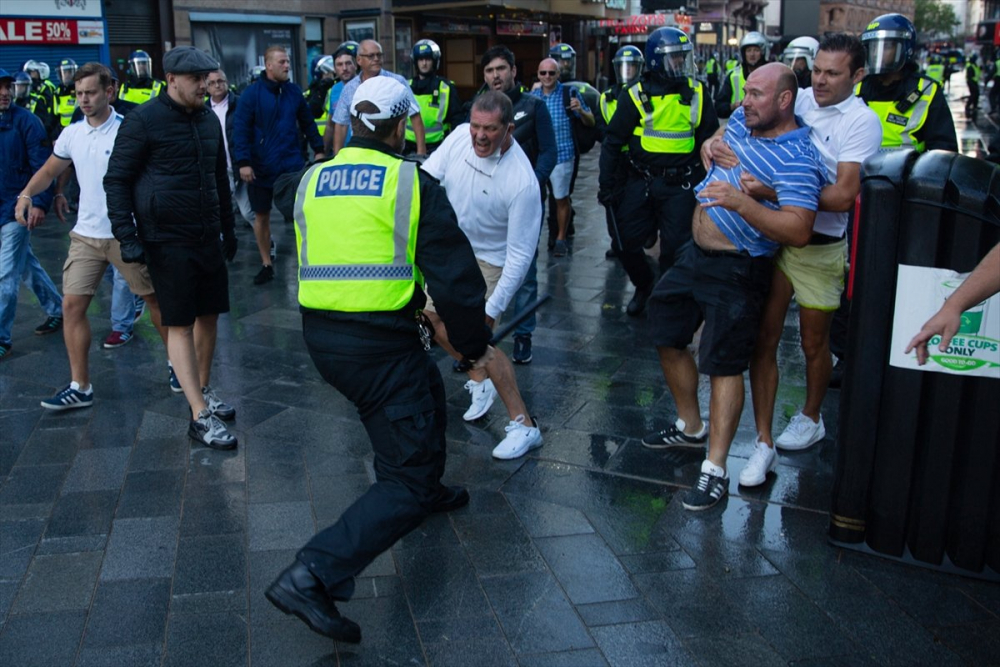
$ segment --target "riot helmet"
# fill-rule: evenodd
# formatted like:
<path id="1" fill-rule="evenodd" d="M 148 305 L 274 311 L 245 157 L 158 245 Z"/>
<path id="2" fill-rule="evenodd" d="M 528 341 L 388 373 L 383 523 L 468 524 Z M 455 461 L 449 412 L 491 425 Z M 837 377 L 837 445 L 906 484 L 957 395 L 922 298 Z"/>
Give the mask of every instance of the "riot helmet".
<path id="1" fill-rule="evenodd" d="M 347 54 L 351 56 L 356 61 L 359 48 L 359 42 L 349 40 L 341 43 L 332 55 L 335 61 L 342 55 Z"/>
<path id="2" fill-rule="evenodd" d="M 22 71 L 16 73 L 13 78 L 13 91 L 15 99 L 20 100 L 26 99 L 28 97 L 32 82 L 30 75 Z"/>
<path id="3" fill-rule="evenodd" d="M 645 60 L 642 51 L 637 47 L 633 45 L 627 45 L 618 49 L 612 61 L 616 82 L 625 85 L 630 85 L 636 82 L 641 76 Z"/>
<path id="4" fill-rule="evenodd" d="M 899 14 L 886 14 L 876 18 L 867 26 L 860 39 L 866 50 L 867 56 L 866 68 L 869 74 L 882 74 L 900 71 L 912 58 L 916 37 L 916 33 L 913 23 L 907 18 Z"/>
<path id="5" fill-rule="evenodd" d="M 551 47 L 549 51 L 549 57 L 553 59 L 558 63 L 560 71 L 559 78 L 561 82 L 567 82 L 576 80 L 576 53 L 571 45 L 564 43 L 560 43 Z"/>
<path id="6" fill-rule="evenodd" d="M 761 33 L 756 31 L 752 31 L 743 36 L 739 43 L 740 59 L 746 67 L 756 68 L 766 63 L 769 55 L 769 42 L 765 36 Z M 753 46 L 759 49 L 760 53 L 760 57 L 754 64 L 750 64 L 747 55 L 747 50 Z"/>
<path id="7" fill-rule="evenodd" d="M 790 41 L 788 45 L 783 52 L 781 58 L 782 62 L 794 70 L 796 62 L 800 59 L 804 60 L 807 71 L 812 71 L 813 63 L 819 47 L 819 43 L 815 38 L 807 36 L 802 36 Z"/>
<path id="8" fill-rule="evenodd" d="M 314 75 L 321 77 L 331 76 L 335 74 L 334 59 L 332 55 L 324 55 L 317 59 L 314 69 Z"/>
<path id="9" fill-rule="evenodd" d="M 691 77 L 695 75 L 695 69 L 693 55 L 693 46 L 687 34 L 677 28 L 669 27 L 661 27 L 650 34 L 647 40 L 645 50 L 645 59 L 650 71 L 666 78 L 680 78 Z"/>
<path id="10" fill-rule="evenodd" d="M 131 53 L 129 57 L 129 72 L 131 76 L 138 80 L 147 79 L 152 79 L 152 60 L 148 53 L 142 50 L 136 50 Z"/>
<path id="11" fill-rule="evenodd" d="M 78 68 L 76 63 L 73 59 L 67 58 L 61 60 L 59 67 L 60 81 L 63 85 L 68 87 L 73 84 L 73 78 Z"/>
<path id="12" fill-rule="evenodd" d="M 32 79 L 36 78 L 31 73 L 37 73 L 40 81 L 48 80 L 50 73 L 50 68 L 46 63 L 32 59 L 25 62 L 23 69 Z"/>
<path id="13" fill-rule="evenodd" d="M 419 73 L 419 68 L 416 63 L 422 59 L 431 59 L 433 63 L 430 75 L 435 74 L 439 69 L 441 57 L 441 51 L 438 45 L 434 41 L 427 39 L 422 39 L 414 44 L 411 54 L 414 65 Z"/>

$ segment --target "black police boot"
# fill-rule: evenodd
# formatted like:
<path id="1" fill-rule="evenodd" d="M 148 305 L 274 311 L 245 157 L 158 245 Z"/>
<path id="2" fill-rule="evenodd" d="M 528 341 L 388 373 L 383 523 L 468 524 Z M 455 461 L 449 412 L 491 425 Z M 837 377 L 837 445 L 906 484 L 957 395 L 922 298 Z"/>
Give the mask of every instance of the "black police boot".
<path id="1" fill-rule="evenodd" d="M 652 285 L 645 288 L 637 288 L 632 298 L 628 304 L 626 309 L 627 315 L 634 317 L 639 316 L 644 311 L 648 300 L 652 291 Z"/>
<path id="2" fill-rule="evenodd" d="M 346 643 L 359 643 L 362 637 L 359 624 L 341 616 L 334 603 L 327 594 L 322 582 L 312 574 L 304 564 L 297 560 L 290 567 L 283 571 L 265 593 L 266 598 L 280 610 L 286 614 L 294 614 L 307 624 L 314 632 Z"/>
<path id="3" fill-rule="evenodd" d="M 452 486 L 446 487 L 442 486 L 440 498 L 430 507 L 430 512 L 435 513 L 447 512 L 465 507 L 469 503 L 470 497 L 468 492 L 464 487 L 458 486 Z"/>

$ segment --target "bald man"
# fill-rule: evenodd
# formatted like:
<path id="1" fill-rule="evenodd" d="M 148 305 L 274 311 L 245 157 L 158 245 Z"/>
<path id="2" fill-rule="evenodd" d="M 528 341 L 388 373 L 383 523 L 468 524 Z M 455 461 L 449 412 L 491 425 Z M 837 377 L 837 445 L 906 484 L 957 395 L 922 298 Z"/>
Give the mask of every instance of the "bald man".
<path id="1" fill-rule="evenodd" d="M 360 43 L 357 56 L 359 75 L 346 83 L 332 117 L 334 125 L 333 151 L 335 155 L 346 143 L 347 131 L 350 124 L 350 109 L 355 92 L 362 82 L 376 76 L 389 76 L 409 87 L 409 83 L 405 78 L 382 67 L 384 55 L 381 45 L 373 40 L 365 40 Z M 419 103 L 410 91 L 410 112 L 409 117 L 414 131 L 417 154 L 426 155 L 425 128 L 421 117 Z"/>
<path id="2" fill-rule="evenodd" d="M 696 486 L 682 498 L 685 509 L 702 510 L 712 507 L 728 492 L 727 456 L 745 403 L 743 374 L 749 365 L 773 271 L 771 258 L 782 245 L 805 246 L 810 240 L 821 189 L 827 182 L 825 165 L 811 142 L 808 127 L 798 125 L 794 112 L 798 84 L 792 69 L 776 62 L 755 70 L 745 82 L 746 96 L 724 127 L 706 145 L 722 136 L 739 158 L 740 165 L 727 169 L 707 161 L 708 176 L 695 189 L 700 205 L 693 216 L 691 243 L 681 251 L 678 261 L 658 282 L 649 301 L 649 317 L 664 376 L 678 409 L 676 424 L 643 438 L 644 446 L 655 449 L 710 446 Z M 776 194 L 776 201 L 757 201 L 740 190 L 740 179 L 745 172 L 766 183 Z M 711 387 L 709 425 L 702 422 L 697 392 L 699 371 L 709 376 Z M 697 329 L 704 322 L 697 365 L 688 348 Z"/>

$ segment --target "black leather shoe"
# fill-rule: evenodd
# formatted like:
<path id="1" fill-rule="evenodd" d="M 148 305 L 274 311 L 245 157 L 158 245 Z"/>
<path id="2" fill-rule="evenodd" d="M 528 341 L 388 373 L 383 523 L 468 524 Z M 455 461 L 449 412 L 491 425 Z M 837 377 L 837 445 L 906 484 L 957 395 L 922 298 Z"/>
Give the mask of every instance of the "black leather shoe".
<path id="1" fill-rule="evenodd" d="M 644 310 L 652 290 L 651 286 L 643 289 L 637 288 L 632 298 L 628 304 L 626 311 L 628 316 L 636 317 L 640 315 Z"/>
<path id="2" fill-rule="evenodd" d="M 614 258 L 618 255 L 617 254 L 616 250 L 612 247 L 607 249 L 605 253 L 605 257 L 606 259 L 610 259 Z"/>
<path id="3" fill-rule="evenodd" d="M 832 370 L 829 382 L 829 388 L 841 388 L 844 374 L 844 363 L 842 360 L 838 359 Z"/>
<path id="4" fill-rule="evenodd" d="M 433 513 L 447 512 L 465 507 L 469 503 L 470 497 L 468 492 L 464 487 L 456 486 L 442 487 L 442 495 L 432 506 L 430 510 Z"/>
<path id="5" fill-rule="evenodd" d="M 296 560 L 294 564 L 285 570 L 265 592 L 266 598 L 280 610 L 286 614 L 293 614 L 301 619 L 315 632 L 342 642 L 357 643 L 361 642 L 361 630 L 358 624 L 340 615 L 334 603 L 327 594 L 322 583 L 309 570 L 304 564 Z"/>

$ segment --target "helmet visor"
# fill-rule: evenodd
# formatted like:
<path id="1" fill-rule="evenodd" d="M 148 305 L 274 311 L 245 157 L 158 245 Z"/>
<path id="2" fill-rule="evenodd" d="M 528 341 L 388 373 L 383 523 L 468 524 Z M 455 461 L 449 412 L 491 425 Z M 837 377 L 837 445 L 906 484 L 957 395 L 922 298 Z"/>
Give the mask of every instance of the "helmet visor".
<path id="1" fill-rule="evenodd" d="M 658 48 L 655 53 L 662 54 L 662 71 L 663 75 L 669 78 L 683 78 L 695 76 L 696 71 L 693 52 L 688 44 L 687 48 L 681 46 L 671 45 Z"/>
<path id="2" fill-rule="evenodd" d="M 76 65 L 61 65 L 59 69 L 61 82 L 65 85 L 69 85 L 73 82 L 73 78 L 78 68 Z"/>
<path id="3" fill-rule="evenodd" d="M 138 78 L 151 77 L 151 59 L 147 57 L 137 57 L 132 60 L 133 73 Z"/>
<path id="4" fill-rule="evenodd" d="M 563 82 L 576 80 L 576 57 L 573 56 L 569 58 L 557 58 L 557 62 L 559 66 L 559 79 Z"/>
<path id="5" fill-rule="evenodd" d="M 806 68 L 811 68 L 811 64 L 812 55 L 811 51 L 803 47 L 788 47 L 782 54 L 781 60 L 786 65 L 794 69 L 796 61 L 800 59 L 804 60 Z"/>
<path id="6" fill-rule="evenodd" d="M 908 40 L 908 36 L 892 31 L 878 31 L 874 33 L 865 33 L 872 36 L 862 41 L 866 47 L 867 57 L 866 66 L 869 74 L 878 74 L 899 71 L 905 63 L 906 44 Z"/>
<path id="7" fill-rule="evenodd" d="M 617 83 L 629 84 L 638 80 L 642 73 L 643 67 L 643 63 L 635 59 L 619 60 L 614 63 L 614 71 Z"/>
<path id="8" fill-rule="evenodd" d="M 14 81 L 13 87 L 14 95 L 16 99 L 23 99 L 27 97 L 31 84 L 27 81 Z"/>

